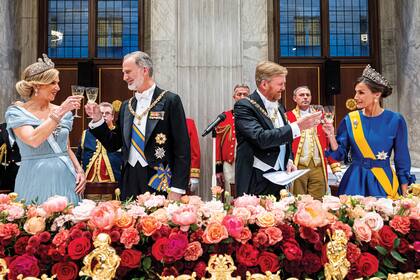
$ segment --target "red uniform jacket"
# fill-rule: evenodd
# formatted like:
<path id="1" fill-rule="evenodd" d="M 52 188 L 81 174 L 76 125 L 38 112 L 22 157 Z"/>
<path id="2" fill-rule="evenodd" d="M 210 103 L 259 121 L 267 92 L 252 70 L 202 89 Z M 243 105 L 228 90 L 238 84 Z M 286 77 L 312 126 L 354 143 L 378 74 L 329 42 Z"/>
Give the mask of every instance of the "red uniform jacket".
<path id="1" fill-rule="evenodd" d="M 235 151 L 236 139 L 235 130 L 233 110 L 224 112 L 227 118 L 216 127 L 216 172 L 223 172 L 223 162 L 228 162 L 229 164 L 233 164 L 235 159 Z"/>
<path id="2" fill-rule="evenodd" d="M 322 152 L 321 160 L 324 167 L 324 176 L 327 183 L 327 164 L 329 164 L 333 172 L 341 171 L 340 163 L 336 161 L 330 157 L 326 158 L 325 155 L 325 151 L 329 144 L 328 139 L 322 127 L 322 123 L 317 126 L 317 132 L 318 138 L 317 136 L 316 142 L 318 150 Z M 293 140 L 292 149 L 294 157 L 294 162 L 297 167 L 302 150 L 303 140 L 301 137 L 298 137 Z M 299 117 L 300 119 L 300 112 L 298 108 L 295 109 L 286 113 L 286 115 L 290 123 L 296 122 Z M 302 139 L 302 144 L 301 142 Z"/>
<path id="3" fill-rule="evenodd" d="M 200 176 L 200 148 L 198 135 L 197 130 L 195 123 L 193 119 L 187 118 L 186 120 L 187 124 L 187 128 L 190 140 L 191 158 L 191 165 L 190 178 L 199 178 Z"/>

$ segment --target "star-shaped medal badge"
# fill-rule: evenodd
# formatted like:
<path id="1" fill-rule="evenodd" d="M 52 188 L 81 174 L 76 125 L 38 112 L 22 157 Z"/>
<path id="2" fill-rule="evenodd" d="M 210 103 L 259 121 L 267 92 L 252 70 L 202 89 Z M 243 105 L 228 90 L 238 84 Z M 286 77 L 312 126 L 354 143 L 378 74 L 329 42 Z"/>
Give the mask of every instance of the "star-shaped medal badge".
<path id="1" fill-rule="evenodd" d="M 383 151 L 382 152 L 378 152 L 378 154 L 376 156 L 378 160 L 386 160 L 388 157 L 387 152 Z"/>
<path id="2" fill-rule="evenodd" d="M 164 148 L 160 147 L 157 147 L 155 151 L 155 156 L 157 159 L 161 159 L 165 156 L 165 152 Z"/>
<path id="3" fill-rule="evenodd" d="M 161 145 L 165 144 L 165 143 L 167 139 L 166 135 L 162 133 L 160 133 L 156 135 L 155 140 L 157 144 Z"/>

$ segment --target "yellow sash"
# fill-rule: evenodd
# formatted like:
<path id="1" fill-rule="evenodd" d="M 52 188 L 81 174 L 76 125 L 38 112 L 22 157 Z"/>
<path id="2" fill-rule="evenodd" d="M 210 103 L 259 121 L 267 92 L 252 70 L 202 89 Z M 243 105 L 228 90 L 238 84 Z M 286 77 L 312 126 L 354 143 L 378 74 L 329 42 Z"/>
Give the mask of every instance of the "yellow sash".
<path id="1" fill-rule="evenodd" d="M 363 157 L 371 159 L 376 160 L 376 158 L 364 135 L 362 124 L 359 111 L 354 111 L 349 113 L 350 121 L 355 142 L 359 149 Z M 395 172 L 391 167 L 393 179 L 392 185 L 385 171 L 382 167 L 374 167 L 370 169 L 380 184 L 387 194 L 389 198 L 394 199 L 398 198 L 398 189 L 399 183 Z"/>

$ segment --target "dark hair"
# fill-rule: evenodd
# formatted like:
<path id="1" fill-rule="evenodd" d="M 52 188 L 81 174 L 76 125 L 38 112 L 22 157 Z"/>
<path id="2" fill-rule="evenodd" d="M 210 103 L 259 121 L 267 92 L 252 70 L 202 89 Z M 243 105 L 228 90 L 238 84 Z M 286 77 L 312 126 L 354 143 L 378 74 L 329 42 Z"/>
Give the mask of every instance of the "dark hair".
<path id="1" fill-rule="evenodd" d="M 381 98 L 385 98 L 392 94 L 392 87 L 385 86 L 377 83 L 365 77 L 362 76 L 357 79 L 355 85 L 354 83 L 354 88 L 357 84 L 362 83 L 363 83 L 373 92 L 380 92 L 381 94 Z"/>

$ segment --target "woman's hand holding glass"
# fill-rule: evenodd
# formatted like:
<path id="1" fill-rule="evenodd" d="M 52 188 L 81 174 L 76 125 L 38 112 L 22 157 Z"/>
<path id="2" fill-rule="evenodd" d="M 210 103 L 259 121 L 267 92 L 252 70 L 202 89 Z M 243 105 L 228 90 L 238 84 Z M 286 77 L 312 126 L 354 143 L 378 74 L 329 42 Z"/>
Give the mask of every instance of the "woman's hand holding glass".
<path id="1" fill-rule="evenodd" d="M 60 117 L 64 116 L 67 112 L 74 110 L 80 109 L 81 103 L 82 98 L 83 100 L 83 96 L 77 95 L 73 95 L 75 96 L 70 96 L 66 98 L 66 99 L 59 107 L 56 113 L 59 114 Z"/>

